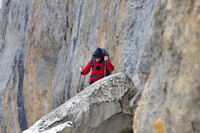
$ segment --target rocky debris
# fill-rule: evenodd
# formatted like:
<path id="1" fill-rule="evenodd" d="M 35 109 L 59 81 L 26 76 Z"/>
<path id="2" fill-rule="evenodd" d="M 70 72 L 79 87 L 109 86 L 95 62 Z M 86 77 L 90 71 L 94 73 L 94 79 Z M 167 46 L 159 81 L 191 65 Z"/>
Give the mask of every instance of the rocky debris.
<path id="1" fill-rule="evenodd" d="M 45 116 L 28 129 L 22 133 L 36 133 L 40 132 L 44 133 L 49 132 L 56 132 L 57 130 L 61 130 L 66 133 L 103 133 L 101 132 L 108 133 L 122 133 L 120 132 L 129 133 L 132 129 L 132 122 L 133 114 L 138 102 L 139 97 L 138 93 L 131 80 L 126 74 L 122 73 L 119 73 L 112 75 L 98 81 L 84 89 L 84 90 L 50 113 Z M 134 103 L 131 107 L 130 100 L 134 98 Z"/>

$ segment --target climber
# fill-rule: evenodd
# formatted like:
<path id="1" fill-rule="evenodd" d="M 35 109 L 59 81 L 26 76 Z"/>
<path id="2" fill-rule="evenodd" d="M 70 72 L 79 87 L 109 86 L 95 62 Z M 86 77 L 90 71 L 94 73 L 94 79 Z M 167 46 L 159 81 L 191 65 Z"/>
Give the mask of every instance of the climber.
<path id="1" fill-rule="evenodd" d="M 114 67 L 111 62 L 109 58 L 109 56 L 104 54 L 101 48 L 98 47 L 95 51 L 92 56 L 92 58 L 84 69 L 82 68 L 84 67 L 80 67 L 80 71 L 82 75 L 87 75 L 90 71 L 92 67 L 92 70 L 91 75 L 89 80 L 89 84 L 91 84 L 100 79 L 110 74 L 108 73 L 111 72 L 114 70 Z"/>

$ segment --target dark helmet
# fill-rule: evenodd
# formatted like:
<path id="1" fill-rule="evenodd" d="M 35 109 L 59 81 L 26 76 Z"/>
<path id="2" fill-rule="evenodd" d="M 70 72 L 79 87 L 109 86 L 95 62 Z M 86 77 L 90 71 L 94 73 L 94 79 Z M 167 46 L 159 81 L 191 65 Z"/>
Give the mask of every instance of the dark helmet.
<path id="1" fill-rule="evenodd" d="M 101 47 L 100 49 L 99 47 L 94 51 L 93 56 L 93 57 L 103 59 L 104 57 Z"/>

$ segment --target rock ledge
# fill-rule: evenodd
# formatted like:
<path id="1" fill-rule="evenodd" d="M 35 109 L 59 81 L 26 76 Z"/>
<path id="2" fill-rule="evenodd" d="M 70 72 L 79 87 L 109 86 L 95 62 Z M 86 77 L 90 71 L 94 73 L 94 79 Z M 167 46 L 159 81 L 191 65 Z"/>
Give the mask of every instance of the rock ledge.
<path id="1" fill-rule="evenodd" d="M 133 113 L 135 109 L 139 96 L 139 94 L 135 88 L 130 78 L 123 73 L 118 73 L 107 77 L 89 86 L 84 90 L 50 113 L 45 116 L 28 129 L 24 131 L 24 133 L 43 132 L 43 133 L 50 132 L 81 133 L 123 133 L 127 133 L 132 131 L 132 123 Z M 136 99 L 134 101 L 130 99 Z"/>

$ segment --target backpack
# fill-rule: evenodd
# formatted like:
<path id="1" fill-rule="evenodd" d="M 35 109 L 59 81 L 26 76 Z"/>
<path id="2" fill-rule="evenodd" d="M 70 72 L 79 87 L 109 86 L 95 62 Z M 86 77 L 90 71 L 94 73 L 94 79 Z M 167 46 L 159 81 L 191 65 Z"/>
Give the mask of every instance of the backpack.
<path id="1" fill-rule="evenodd" d="M 109 76 L 111 74 L 111 70 L 110 72 L 107 68 L 108 67 L 105 67 L 106 65 L 106 62 L 104 60 L 104 69 L 105 68 L 106 68 L 106 76 Z M 102 52 L 104 56 L 108 56 L 109 58 L 109 55 L 106 49 L 105 48 L 101 48 Z M 94 56 L 93 58 L 92 56 L 92 71 L 93 71 L 95 60 Z"/>

